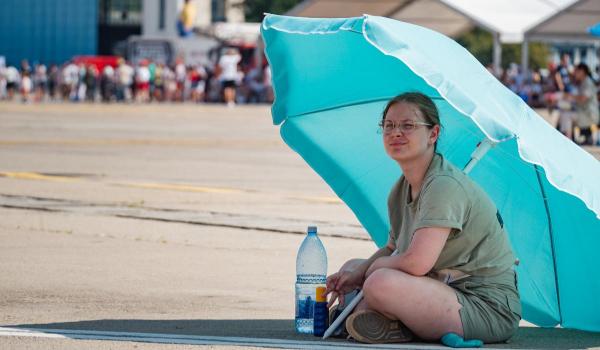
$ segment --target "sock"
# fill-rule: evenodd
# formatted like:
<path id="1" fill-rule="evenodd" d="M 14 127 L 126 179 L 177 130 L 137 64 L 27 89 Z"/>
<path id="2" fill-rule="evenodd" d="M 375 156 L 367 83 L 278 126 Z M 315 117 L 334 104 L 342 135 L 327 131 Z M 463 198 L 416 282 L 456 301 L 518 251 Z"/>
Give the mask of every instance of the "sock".
<path id="1" fill-rule="evenodd" d="M 483 341 L 476 339 L 466 340 L 462 337 L 455 333 L 446 333 L 441 339 L 441 343 L 449 347 L 456 348 L 475 348 L 483 346 Z"/>

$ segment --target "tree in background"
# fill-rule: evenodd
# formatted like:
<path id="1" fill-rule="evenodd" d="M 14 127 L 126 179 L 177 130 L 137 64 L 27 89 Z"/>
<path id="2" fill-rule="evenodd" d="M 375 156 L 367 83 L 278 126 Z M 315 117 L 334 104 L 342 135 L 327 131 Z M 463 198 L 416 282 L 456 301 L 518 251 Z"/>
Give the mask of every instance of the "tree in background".
<path id="1" fill-rule="evenodd" d="M 244 4 L 245 14 L 247 22 L 261 22 L 263 18 L 263 13 L 283 14 L 289 10 L 302 1 L 303 0 L 246 0 Z"/>
<path id="2" fill-rule="evenodd" d="M 482 65 L 487 66 L 492 65 L 493 45 L 493 39 L 492 34 L 480 28 L 476 28 L 464 34 L 455 40 L 464 47 L 479 60 Z M 529 43 L 529 65 L 530 69 L 546 68 L 550 54 L 548 46 L 542 43 Z M 520 64 L 521 60 L 521 44 L 502 44 L 502 66 L 506 68 L 510 63 L 514 62 Z"/>

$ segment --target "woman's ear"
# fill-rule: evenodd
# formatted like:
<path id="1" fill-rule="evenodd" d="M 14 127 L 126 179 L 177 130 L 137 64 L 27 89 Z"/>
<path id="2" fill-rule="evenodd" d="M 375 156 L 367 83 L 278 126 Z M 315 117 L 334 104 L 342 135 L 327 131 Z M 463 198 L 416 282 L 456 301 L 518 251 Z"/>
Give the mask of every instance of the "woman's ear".
<path id="1" fill-rule="evenodd" d="M 432 145 L 436 143 L 439 137 L 440 130 L 440 126 L 439 124 L 435 124 L 430 130 L 429 144 Z"/>

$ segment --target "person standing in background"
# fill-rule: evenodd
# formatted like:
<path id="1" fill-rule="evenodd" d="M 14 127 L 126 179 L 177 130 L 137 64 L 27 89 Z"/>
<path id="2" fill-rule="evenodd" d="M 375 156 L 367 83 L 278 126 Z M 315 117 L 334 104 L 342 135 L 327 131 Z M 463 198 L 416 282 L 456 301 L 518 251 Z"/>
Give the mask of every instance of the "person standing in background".
<path id="1" fill-rule="evenodd" d="M 30 76 L 29 70 L 24 70 L 22 74 L 20 90 L 23 104 L 24 103 L 29 103 L 30 101 L 30 94 L 32 90 L 33 86 L 33 84 L 32 80 Z"/>
<path id="2" fill-rule="evenodd" d="M 18 89 L 19 85 L 20 76 L 19 72 L 16 67 L 12 66 L 8 66 L 5 70 L 6 83 L 7 95 L 7 99 L 11 102 L 13 98 L 17 89 Z"/>
<path id="3" fill-rule="evenodd" d="M 56 99 L 57 95 L 57 91 L 59 84 L 60 76 L 60 72 L 58 67 L 56 64 L 52 64 L 50 67 L 48 75 L 48 94 L 50 99 L 52 100 Z"/>
<path id="4" fill-rule="evenodd" d="M 98 77 L 99 73 L 95 65 L 89 64 L 86 69 L 84 78 L 85 90 L 85 100 L 89 102 L 94 102 L 96 98 L 97 84 Z"/>
<path id="5" fill-rule="evenodd" d="M 264 83 L 266 87 L 266 102 L 271 104 L 274 99 L 273 89 L 272 82 L 272 75 L 270 65 L 266 64 L 264 68 L 263 77 L 264 75 Z"/>
<path id="6" fill-rule="evenodd" d="M 86 80 L 87 68 L 86 68 L 84 63 L 80 62 L 78 65 L 78 85 L 76 95 L 76 101 L 84 101 L 86 96 L 86 88 L 87 90 Z"/>
<path id="7" fill-rule="evenodd" d="M 573 134 L 572 125 L 568 125 L 576 118 L 574 108 L 570 96 L 573 92 L 573 86 L 571 77 L 572 73 L 572 67 L 569 61 L 570 59 L 568 53 L 563 53 L 561 57 L 560 62 L 553 73 L 553 77 L 556 89 L 552 101 L 552 106 L 556 108 L 549 108 L 549 111 L 557 110 L 558 114 L 559 123 L 558 127 L 561 132 L 571 139 Z"/>
<path id="8" fill-rule="evenodd" d="M 262 102 L 266 100 L 265 93 L 266 95 L 266 87 L 263 76 L 264 72 L 262 66 L 256 66 L 248 72 L 248 73 L 245 77 L 243 86 L 247 87 L 246 88 L 246 92 L 245 103 L 258 103 Z"/>
<path id="9" fill-rule="evenodd" d="M 174 102 L 176 97 L 177 87 L 176 73 L 168 66 L 164 66 L 162 72 L 162 77 L 164 88 L 164 100 L 170 102 Z"/>
<path id="10" fill-rule="evenodd" d="M 156 63 L 149 59 L 148 68 L 150 76 L 149 83 L 149 101 L 152 101 L 153 99 L 155 87 L 156 74 L 156 70 L 157 66 Z"/>
<path id="11" fill-rule="evenodd" d="M 119 65 L 117 69 L 117 84 L 118 82 L 117 91 L 117 99 L 120 101 L 124 101 L 128 102 L 131 101 L 132 97 L 131 85 L 133 84 L 134 70 L 124 59 L 119 59 Z"/>
<path id="12" fill-rule="evenodd" d="M 187 76 L 187 70 L 182 58 L 176 59 L 175 72 L 175 77 L 177 85 L 175 96 L 175 100 L 181 102 L 183 101 L 184 97 L 185 84 Z"/>
<path id="13" fill-rule="evenodd" d="M 113 67 L 109 65 L 106 65 L 103 70 L 101 75 L 100 82 L 100 90 L 101 98 L 103 102 L 109 102 L 112 100 L 115 90 L 115 72 Z"/>
<path id="14" fill-rule="evenodd" d="M 136 102 L 148 102 L 149 100 L 150 77 L 151 73 L 148 67 L 148 61 L 144 59 L 144 60 L 140 61 L 139 65 L 136 70 L 136 78 L 135 76 L 136 84 Z"/>
<path id="15" fill-rule="evenodd" d="M 569 55 L 565 53 L 561 57 L 560 64 L 556 68 L 554 76 L 556 82 L 557 88 L 559 92 L 568 93 L 572 92 L 571 75 L 572 67 L 569 62 Z"/>
<path id="16" fill-rule="evenodd" d="M 37 64 L 35 66 L 33 79 L 35 91 L 35 95 L 34 100 L 37 102 L 43 101 L 45 98 L 47 90 L 48 80 L 47 71 L 47 67 L 43 64 Z"/>
<path id="17" fill-rule="evenodd" d="M 74 62 L 70 62 L 62 69 L 63 81 L 63 98 L 67 98 L 71 101 L 76 101 L 77 95 L 77 89 L 79 77 L 79 69 Z"/>
<path id="18" fill-rule="evenodd" d="M 163 76 L 164 66 L 161 62 L 155 66 L 153 83 L 152 94 L 152 99 L 157 101 L 162 102 L 164 98 L 164 78 Z"/>
<path id="19" fill-rule="evenodd" d="M 235 106 L 237 82 L 239 78 L 238 65 L 241 61 L 241 57 L 235 48 L 228 48 L 219 60 L 218 65 L 221 71 L 220 80 L 222 84 L 224 100 L 228 107 L 232 107 Z"/>
<path id="20" fill-rule="evenodd" d="M 579 63 L 574 72 L 574 79 L 576 84 L 571 89 L 572 93 L 565 95 L 565 100 L 569 102 L 573 105 L 574 110 L 568 113 L 561 113 L 559 120 L 559 126 L 562 133 L 579 144 L 596 144 L 598 136 L 597 133 L 598 129 L 599 115 L 597 93 L 597 89 L 591 77 L 589 67 L 583 63 Z M 580 134 L 575 130 L 574 125 L 579 128 Z"/>
<path id="21" fill-rule="evenodd" d="M 591 71 L 585 63 L 581 63 L 576 66 L 574 73 L 574 77 L 577 88 L 577 93 L 572 96 L 574 103 L 577 116 L 577 123 L 581 131 L 582 143 L 595 145 L 598 141 L 598 125 L 600 117 L 599 105 L 597 97 L 597 88 L 591 76 Z"/>
<path id="22" fill-rule="evenodd" d="M 196 103 L 201 102 L 204 98 L 204 94 L 206 86 L 205 80 L 207 75 L 206 71 L 202 65 L 196 65 L 189 68 L 189 79 L 191 84 L 190 89 L 190 98 L 192 102 Z"/>
<path id="23" fill-rule="evenodd" d="M 6 75 L 6 68 L 3 62 L 4 61 L 0 61 L 0 101 L 6 99 L 7 95 L 6 84 L 7 86 Z"/>
<path id="24" fill-rule="evenodd" d="M 32 70 L 31 66 L 30 65 L 28 60 L 27 59 L 23 59 L 22 61 L 21 59 L 21 72 L 22 74 L 26 72 L 31 76 Z"/>

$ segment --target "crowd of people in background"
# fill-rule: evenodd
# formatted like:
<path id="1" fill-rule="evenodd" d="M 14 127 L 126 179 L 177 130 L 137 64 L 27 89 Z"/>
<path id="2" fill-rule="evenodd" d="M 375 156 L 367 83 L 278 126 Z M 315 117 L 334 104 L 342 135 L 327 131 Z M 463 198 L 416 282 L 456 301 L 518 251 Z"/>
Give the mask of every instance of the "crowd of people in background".
<path id="1" fill-rule="evenodd" d="M 135 65 L 121 58 L 116 65 L 105 65 L 99 68 L 97 64 L 69 61 L 60 66 L 53 64 L 48 67 L 43 64 L 30 65 L 28 61 L 23 60 L 18 68 L 14 66 L 0 67 L 0 100 L 20 100 L 25 103 L 55 101 L 86 102 L 134 102 L 138 103 L 161 102 L 209 102 L 216 103 L 223 102 L 230 106 L 240 103 L 269 103 L 273 101 L 273 92 L 271 84 L 270 68 L 267 64 L 244 68 L 240 63 L 242 57 L 233 49 L 229 49 L 212 68 L 198 64 L 187 65 L 179 58 L 172 66 L 143 59 Z"/>
<path id="2" fill-rule="evenodd" d="M 143 59 L 134 64 L 120 58 L 116 64 L 99 67 L 95 64 L 67 62 L 61 66 L 38 64 L 31 66 L 27 60 L 22 61 L 19 68 L 12 66 L 0 66 L 0 100 L 12 100 L 19 99 L 24 102 L 62 101 L 79 102 L 133 102 L 137 103 L 166 102 L 222 103 L 231 107 L 241 103 L 271 103 L 273 99 L 270 67 L 266 64 L 250 66 L 243 65 L 240 54 L 234 49 L 227 49 L 212 67 L 197 64 L 187 65 L 180 58 L 172 66 Z M 593 72 L 583 63 L 573 66 L 568 55 L 563 55 L 559 64 L 549 64 L 547 68 L 524 72 L 517 64 L 511 64 L 499 74 L 495 74 L 498 79 L 533 108 L 547 108 L 549 113 L 557 117 L 557 127 L 563 134 L 579 144 L 600 144 L 600 131 L 598 75 Z"/>
<path id="3" fill-rule="evenodd" d="M 566 54 L 562 54 L 559 64 L 550 64 L 544 69 L 536 69 L 525 73 L 517 64 L 512 64 L 498 76 L 499 80 L 532 107 L 537 108 L 547 108 L 550 115 L 556 117 L 558 130 L 578 144 L 600 145 L 600 111 L 598 102 L 600 98 L 600 83 L 598 72 L 594 74 L 584 62 L 574 65 L 570 62 L 570 57 Z"/>

